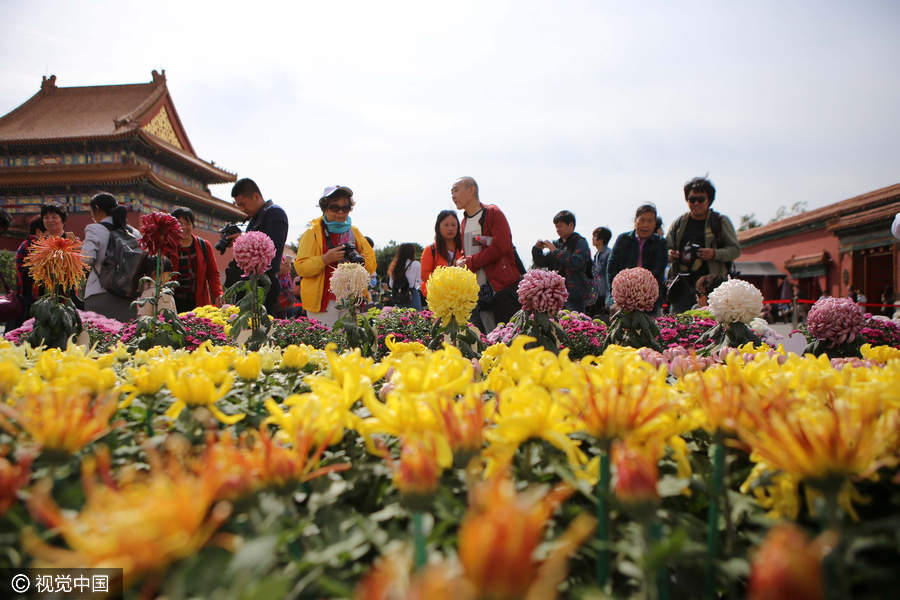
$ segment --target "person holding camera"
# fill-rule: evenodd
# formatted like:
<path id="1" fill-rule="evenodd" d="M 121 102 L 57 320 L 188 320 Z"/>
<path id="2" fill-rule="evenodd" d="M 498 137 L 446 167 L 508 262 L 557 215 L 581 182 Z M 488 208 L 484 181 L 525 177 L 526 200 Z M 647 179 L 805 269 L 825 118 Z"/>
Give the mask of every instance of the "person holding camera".
<path id="1" fill-rule="evenodd" d="M 351 262 L 363 265 L 370 275 L 376 271 L 376 260 L 374 251 L 366 239 L 353 224 L 349 214 L 355 205 L 352 189 L 344 186 L 327 186 L 319 200 L 322 216 L 313 220 L 306 231 L 301 235 L 294 265 L 295 272 L 302 278 L 300 286 L 301 302 L 309 317 L 331 328 L 343 313 L 337 309 L 335 296 L 330 290 L 330 278 L 337 265 L 342 262 Z"/>
<path id="2" fill-rule="evenodd" d="M 666 240 L 656 233 L 657 213 L 655 205 L 649 203 L 639 206 L 636 211 L 633 231 L 619 235 L 611 251 L 607 266 L 608 289 L 612 291 L 612 283 L 617 274 L 624 269 L 639 267 L 649 270 L 657 280 L 661 292 L 654 308 L 654 314 L 660 314 L 664 287 L 664 276 L 667 259 L 666 255 L 667 247 Z"/>
<path id="3" fill-rule="evenodd" d="M 264 303 L 268 314 L 275 317 L 281 316 L 278 300 L 281 289 L 278 276 L 288 230 L 288 219 L 285 211 L 271 200 L 264 200 L 260 190 L 256 183 L 247 177 L 237 181 L 231 191 L 234 204 L 248 216 L 249 220 L 245 232 L 258 231 L 265 233 L 273 242 L 276 252 L 269 269 L 266 272 L 271 284 Z M 222 237 L 215 246 L 222 254 L 241 233 L 239 228 L 232 223 L 221 230 Z M 243 275 L 233 258 L 226 268 L 226 289 L 240 280 Z"/>
<path id="4" fill-rule="evenodd" d="M 670 279 L 668 297 L 671 313 L 679 313 L 689 309 L 693 305 L 695 285 L 698 279 L 707 274 L 727 276 L 731 271 L 733 262 L 740 256 L 741 250 L 734 227 L 729 218 L 711 209 L 716 191 L 711 181 L 704 177 L 696 177 L 687 182 L 682 188 L 689 211 L 674 221 L 668 230 L 667 244 L 672 265 L 669 275 Z"/>
<path id="5" fill-rule="evenodd" d="M 177 280 L 179 284 L 175 289 L 174 299 L 178 313 L 190 311 L 199 306 L 212 305 L 221 306 L 223 291 L 218 267 L 209 242 L 193 234 L 195 219 L 193 211 L 186 207 L 178 206 L 170 214 L 178 220 L 182 228 L 182 234 L 177 256 L 170 257 L 177 273 Z"/>
<path id="6" fill-rule="evenodd" d="M 575 231 L 575 215 L 566 209 L 553 216 L 553 223 L 560 238 L 554 241 L 538 240 L 532 249 L 532 259 L 535 266 L 552 269 L 564 277 L 569 296 L 565 304 L 566 309 L 584 312 L 586 299 L 592 276 L 592 264 L 590 250 L 586 239 Z M 549 252 L 544 255 L 544 249 Z"/>

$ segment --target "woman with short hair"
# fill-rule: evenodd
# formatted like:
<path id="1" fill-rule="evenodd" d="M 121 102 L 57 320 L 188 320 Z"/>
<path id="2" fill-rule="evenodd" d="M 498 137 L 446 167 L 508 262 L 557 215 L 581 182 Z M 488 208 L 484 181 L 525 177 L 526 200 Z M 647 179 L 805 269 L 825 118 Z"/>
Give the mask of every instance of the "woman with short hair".
<path id="1" fill-rule="evenodd" d="M 376 260 L 374 251 L 363 235 L 352 223 L 350 213 L 355 205 L 352 190 L 345 186 L 328 186 L 318 201 L 323 216 L 314 219 L 299 240 L 297 255 L 294 264 L 294 270 L 300 278 L 301 302 L 309 317 L 329 327 L 333 326 L 342 313 L 337 307 L 336 298 L 330 290 L 330 278 L 337 265 L 342 262 L 351 261 L 363 264 L 369 274 L 375 273 Z"/>
<path id="2" fill-rule="evenodd" d="M 191 209 L 179 206 L 172 210 L 171 215 L 178 220 L 182 228 L 182 234 L 177 255 L 169 257 L 177 274 L 176 279 L 179 284 L 175 289 L 175 304 L 179 313 L 190 311 L 199 306 L 214 305 L 221 306 L 223 292 L 220 275 L 212 247 L 208 241 L 194 234 L 195 215 Z"/>
<path id="3" fill-rule="evenodd" d="M 659 297 L 654 308 L 654 312 L 659 313 L 664 295 L 664 275 L 668 260 L 666 240 L 656 233 L 657 225 L 657 211 L 655 205 L 648 203 L 638 207 L 635 213 L 634 227 L 632 231 L 619 235 L 612 249 L 608 263 L 607 271 L 609 290 L 612 290 L 612 282 L 617 274 L 624 269 L 642 267 L 650 271 L 658 281 L 660 293 Z"/>

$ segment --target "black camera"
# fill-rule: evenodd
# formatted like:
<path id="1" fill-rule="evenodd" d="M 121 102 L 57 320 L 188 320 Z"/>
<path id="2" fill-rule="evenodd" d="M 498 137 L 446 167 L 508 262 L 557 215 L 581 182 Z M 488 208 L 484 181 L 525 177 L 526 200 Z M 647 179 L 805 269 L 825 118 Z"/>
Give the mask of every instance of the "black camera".
<path id="1" fill-rule="evenodd" d="M 225 225 L 223 228 L 219 230 L 220 238 L 213 247 L 221 254 L 224 254 L 227 249 L 232 245 L 233 241 L 229 236 L 242 233 L 242 231 L 238 225 L 232 222 Z"/>
<path id="2" fill-rule="evenodd" d="M 681 254 L 680 260 L 684 265 L 689 265 L 699 258 L 698 254 L 701 247 L 699 244 L 691 242 L 693 243 L 686 244 Z"/>
<path id="3" fill-rule="evenodd" d="M 357 263 L 355 264 L 365 265 L 365 258 L 361 255 L 353 244 L 349 243 L 345 243 L 343 246 L 345 253 L 342 262 Z"/>

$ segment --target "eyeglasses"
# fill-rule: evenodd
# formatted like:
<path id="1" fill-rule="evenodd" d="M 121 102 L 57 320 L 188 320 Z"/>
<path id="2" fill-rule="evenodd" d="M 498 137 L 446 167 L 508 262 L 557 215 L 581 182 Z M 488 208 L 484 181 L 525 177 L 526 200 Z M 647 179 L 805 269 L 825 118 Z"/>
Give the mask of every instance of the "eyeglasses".
<path id="1" fill-rule="evenodd" d="M 688 202 L 692 204 L 697 203 L 703 203 L 707 201 L 707 198 L 704 196 L 694 196 L 688 198 Z"/>
<path id="2" fill-rule="evenodd" d="M 351 205 L 347 204 L 348 205 L 327 205 L 327 210 L 337 213 L 349 213 L 352 209 Z"/>

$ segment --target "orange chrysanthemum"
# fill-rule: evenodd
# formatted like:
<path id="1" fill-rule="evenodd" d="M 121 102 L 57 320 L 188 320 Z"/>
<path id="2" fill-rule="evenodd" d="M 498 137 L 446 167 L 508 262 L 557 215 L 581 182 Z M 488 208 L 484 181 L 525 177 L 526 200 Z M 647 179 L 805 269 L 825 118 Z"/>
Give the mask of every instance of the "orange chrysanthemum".
<path id="1" fill-rule="evenodd" d="M 172 562 L 194 554 L 205 544 L 230 514 L 231 508 L 227 502 L 215 502 L 214 496 L 219 479 L 214 472 L 196 474 L 182 465 L 176 456 L 161 457 L 153 452 L 148 453 L 150 472 L 131 471 L 114 480 L 109 470 L 109 453 L 101 450 L 84 461 L 82 477 L 86 501 L 78 514 L 61 510 L 50 494 L 51 482 L 45 481 L 33 487 L 27 502 L 29 510 L 36 519 L 59 532 L 67 547 L 49 545 L 28 529 L 23 535 L 24 547 L 36 559 L 35 566 L 59 568 L 116 566 L 122 568 L 126 587 L 136 575 L 160 570 Z"/>
<path id="2" fill-rule="evenodd" d="M 24 263 L 34 281 L 48 289 L 55 289 L 56 284 L 61 286 L 64 291 L 75 288 L 83 279 L 87 266 L 81 253 L 82 244 L 79 240 L 56 236 L 47 236 L 36 240 L 32 245 Z"/>
<path id="3" fill-rule="evenodd" d="M 0 403 L 0 417 L 5 416 L 16 422 L 19 427 L 15 429 L 7 419 L 0 418 L 0 427 L 7 430 L 15 436 L 26 434 L 44 449 L 73 453 L 106 434 L 109 430 L 109 422 L 117 407 L 117 400 L 114 395 L 108 394 L 97 396 L 84 392 L 78 393 L 56 389 L 48 389 L 42 392 L 30 394 L 11 405 Z"/>
<path id="4" fill-rule="evenodd" d="M 236 440 L 229 431 L 216 435 L 210 434 L 207 439 L 207 449 L 198 464 L 199 472 L 215 472 L 219 482 L 215 495 L 215 499 L 233 499 L 269 486 L 281 486 L 296 482 L 304 482 L 326 474 L 350 469 L 349 462 L 320 467 L 319 463 L 327 444 L 323 442 L 315 446 L 312 432 L 300 431 L 290 447 L 275 441 L 262 426 L 258 432 L 251 430 L 245 432 Z"/>

